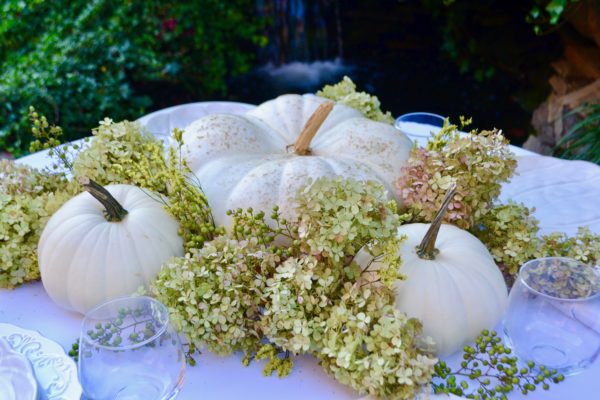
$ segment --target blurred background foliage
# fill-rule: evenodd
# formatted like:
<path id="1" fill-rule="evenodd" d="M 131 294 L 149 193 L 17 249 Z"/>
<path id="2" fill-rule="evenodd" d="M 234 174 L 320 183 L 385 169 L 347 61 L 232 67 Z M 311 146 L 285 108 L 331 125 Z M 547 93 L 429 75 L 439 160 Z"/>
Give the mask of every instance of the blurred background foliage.
<path id="1" fill-rule="evenodd" d="M 360 88 L 378 94 L 384 107 L 396 115 L 413 111 L 430 111 L 457 119 L 459 115 L 474 116 L 475 125 L 484 128 L 501 127 L 514 145 L 523 143 L 534 130 L 531 121 L 536 109 L 554 94 L 549 81 L 554 73 L 552 63 L 564 54 L 563 31 L 571 29 L 564 23 L 583 3 L 592 4 L 597 0 L 200 0 L 193 2 L 162 0 L 133 1 L 97 0 L 2 0 L 0 26 L 0 149 L 17 156 L 25 154 L 31 138 L 26 111 L 31 104 L 63 128 L 68 140 L 86 136 L 101 118 L 133 119 L 157 109 L 193 101 L 230 100 L 258 103 L 285 92 L 311 92 L 348 74 Z M 597 122 L 577 124 L 599 110 L 588 106 L 578 108 L 571 125 L 559 128 L 589 140 L 597 140 Z M 564 157 L 582 157 L 582 147 L 570 146 L 574 139 L 564 139 L 553 151 Z"/>
<path id="2" fill-rule="evenodd" d="M 88 134 L 102 117 L 109 116 L 114 119 L 137 118 L 152 106 L 157 107 L 171 105 L 182 100 L 177 95 L 190 92 L 189 99 L 225 95 L 227 87 L 226 82 L 233 75 L 243 73 L 251 68 L 255 45 L 261 43 L 260 22 L 254 12 L 254 2 L 249 0 L 205 0 L 194 2 L 154 0 L 135 1 L 129 0 L 70 0 L 54 1 L 32 0 L 4 0 L 1 11 L 0 28 L 0 147 L 18 156 L 25 151 L 31 138 L 27 116 L 28 105 L 33 105 L 53 122 L 62 125 L 67 139 L 74 139 Z"/>

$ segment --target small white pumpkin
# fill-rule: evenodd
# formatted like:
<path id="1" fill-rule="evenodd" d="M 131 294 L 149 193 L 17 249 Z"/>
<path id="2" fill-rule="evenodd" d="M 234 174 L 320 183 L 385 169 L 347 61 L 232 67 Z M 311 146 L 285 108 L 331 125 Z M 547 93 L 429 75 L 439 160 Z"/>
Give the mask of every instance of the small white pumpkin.
<path id="1" fill-rule="evenodd" d="M 117 297 L 131 294 L 143 285 L 147 286 L 155 277 L 163 263 L 170 258 L 183 255 L 183 241 L 178 235 L 178 224 L 164 209 L 162 204 L 152 195 L 132 185 L 109 185 L 105 188 L 85 178 L 80 180 L 88 192 L 81 193 L 64 204 L 49 220 L 41 236 L 38 246 L 38 259 L 42 282 L 50 298 L 63 308 L 84 313 L 101 302 Z"/>
<path id="2" fill-rule="evenodd" d="M 395 281 L 395 299 L 397 309 L 421 321 L 423 325 L 423 335 L 431 337 L 435 343 L 434 352 L 441 357 L 449 355 L 472 343 L 482 330 L 493 328 L 503 316 L 508 300 L 508 291 L 503 277 L 493 258 L 485 246 L 472 234 L 453 225 L 441 223 L 446 209 L 455 192 L 455 187 L 450 189 L 445 198 L 442 207 L 431 224 L 418 223 L 402 225 L 398 230 L 398 236 L 405 238 L 398 253 L 403 257 L 400 271 L 407 279 Z M 365 283 L 378 284 L 378 276 L 376 271 L 380 262 L 374 262 L 370 272 L 363 274 L 362 278 Z M 354 260 L 363 267 L 367 266 L 373 259 L 366 250 L 361 250 Z"/>
<path id="3" fill-rule="evenodd" d="M 483 329 L 492 329 L 503 316 L 507 304 L 508 292 L 504 279 L 493 258 L 485 246 L 472 234 L 453 225 L 441 224 L 445 210 L 455 191 L 455 187 L 449 191 L 441 208 L 432 224 L 409 224 L 401 226 L 398 231 L 398 235 L 407 237 L 400 250 L 403 261 L 401 271 L 408 279 L 396 282 L 396 305 L 399 310 L 422 321 L 424 335 L 431 336 L 436 344 L 436 352 L 438 356 L 447 356 L 457 351 L 474 340 Z"/>
<path id="4" fill-rule="evenodd" d="M 210 115 L 193 122 L 184 132 L 184 155 L 206 194 L 217 224 L 229 226 L 231 218 L 226 215 L 227 210 L 251 207 L 255 210 L 263 210 L 268 217 L 275 204 L 284 218 L 291 219 L 294 215 L 294 203 L 298 189 L 306 183 L 308 178 L 341 176 L 361 180 L 373 180 L 384 184 L 393 196 L 393 183 L 401 176 L 401 169 L 407 161 L 412 144 L 410 139 L 390 125 L 370 120 L 354 109 L 341 105 L 334 105 L 329 100 L 312 95 L 284 95 L 260 105 L 245 115 Z"/>

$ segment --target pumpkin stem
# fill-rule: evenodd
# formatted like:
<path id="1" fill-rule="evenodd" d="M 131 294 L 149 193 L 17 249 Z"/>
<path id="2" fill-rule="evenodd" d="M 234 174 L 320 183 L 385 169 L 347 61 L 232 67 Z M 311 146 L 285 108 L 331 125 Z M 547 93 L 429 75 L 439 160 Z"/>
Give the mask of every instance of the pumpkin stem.
<path id="1" fill-rule="evenodd" d="M 320 127 L 334 107 L 334 102 L 326 102 L 319 105 L 319 106 L 310 117 L 304 126 L 300 134 L 293 147 L 296 155 L 305 155 L 310 154 L 309 146 Z"/>
<path id="2" fill-rule="evenodd" d="M 417 254 L 421 259 L 433 260 L 439 252 L 435 247 L 435 242 L 445 214 L 448 206 L 455 194 L 457 189 L 456 184 L 453 184 L 446 193 L 441 206 L 419 246 L 417 246 Z"/>
<path id="3" fill-rule="evenodd" d="M 102 186 L 86 176 L 81 176 L 77 179 L 87 192 L 88 192 L 104 206 L 105 210 L 104 209 L 105 218 L 110 222 L 120 222 L 128 213 L 114 197 Z"/>

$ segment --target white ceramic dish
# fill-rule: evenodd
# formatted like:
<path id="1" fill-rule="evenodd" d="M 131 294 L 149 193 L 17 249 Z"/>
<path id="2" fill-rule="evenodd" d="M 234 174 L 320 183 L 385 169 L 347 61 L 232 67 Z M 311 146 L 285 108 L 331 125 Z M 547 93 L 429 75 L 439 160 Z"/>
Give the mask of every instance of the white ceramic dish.
<path id="1" fill-rule="evenodd" d="M 78 380 L 76 364 L 64 351 L 60 345 L 44 337 L 37 332 L 20 328 L 10 324 L 0 323 L 0 338 L 7 342 L 12 350 L 24 355 L 31 365 L 37 384 L 39 400 L 76 400 L 81 398 L 82 390 Z M 19 400 L 24 397 L 18 396 Z"/>
<path id="2" fill-rule="evenodd" d="M 13 349 L 7 341 L 0 337 L 0 398 L 4 400 L 35 400 L 37 397 L 37 383 L 31 366 L 27 358 L 21 353 Z"/>

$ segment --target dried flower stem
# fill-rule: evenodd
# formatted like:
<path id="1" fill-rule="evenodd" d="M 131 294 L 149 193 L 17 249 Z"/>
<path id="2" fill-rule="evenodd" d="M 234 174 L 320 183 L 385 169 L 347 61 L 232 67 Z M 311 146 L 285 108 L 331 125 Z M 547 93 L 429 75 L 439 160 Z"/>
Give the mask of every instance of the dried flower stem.
<path id="1" fill-rule="evenodd" d="M 122 206 L 105 188 L 86 176 L 80 176 L 78 179 L 79 183 L 97 200 L 103 205 L 105 209 L 104 213 L 106 219 L 110 222 L 117 222 L 122 221 L 124 217 L 128 214 L 128 211 L 122 207 Z"/>
<path id="2" fill-rule="evenodd" d="M 333 102 L 321 103 L 308 120 L 302 130 L 293 147 L 296 155 L 307 155 L 311 153 L 309 147 L 310 143 L 325 120 L 332 110 L 334 106 Z"/>
<path id="3" fill-rule="evenodd" d="M 439 251 L 435 247 L 435 242 L 444 217 L 445 213 L 450 202 L 456 193 L 457 185 L 453 184 L 447 191 L 441 206 L 419 246 L 417 248 L 417 253 L 420 258 L 429 260 L 433 260 Z"/>

